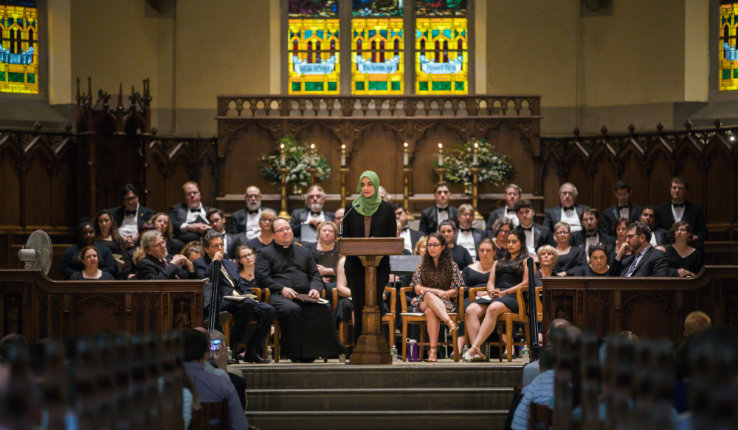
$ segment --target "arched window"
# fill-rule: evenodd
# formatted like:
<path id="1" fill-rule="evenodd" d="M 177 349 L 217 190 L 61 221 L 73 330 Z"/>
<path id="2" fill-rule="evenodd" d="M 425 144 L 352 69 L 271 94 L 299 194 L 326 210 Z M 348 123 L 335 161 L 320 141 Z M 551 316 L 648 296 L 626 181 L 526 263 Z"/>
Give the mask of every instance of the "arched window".
<path id="1" fill-rule="evenodd" d="M 738 27 L 738 3 L 722 1 L 720 8 L 719 59 L 719 89 L 722 91 L 738 89 L 738 50 L 736 46 L 736 35 Z"/>
<path id="2" fill-rule="evenodd" d="M 288 94 L 338 94 L 340 89 L 339 83 L 340 73 L 340 53 L 336 48 L 340 46 L 338 8 L 338 2 L 333 0 L 311 1 L 294 0 L 289 2 L 288 19 L 288 40 L 292 41 L 291 49 L 288 54 Z"/>
<path id="3" fill-rule="evenodd" d="M 35 94 L 39 94 L 38 73 L 39 69 L 38 34 L 38 13 L 35 1 L 29 0 L 17 0 L 15 1 L 3 1 L 0 5 L 0 23 L 3 36 L 1 41 L 3 45 L 0 49 L 0 92 Z M 7 29 L 7 36 L 4 34 Z"/>

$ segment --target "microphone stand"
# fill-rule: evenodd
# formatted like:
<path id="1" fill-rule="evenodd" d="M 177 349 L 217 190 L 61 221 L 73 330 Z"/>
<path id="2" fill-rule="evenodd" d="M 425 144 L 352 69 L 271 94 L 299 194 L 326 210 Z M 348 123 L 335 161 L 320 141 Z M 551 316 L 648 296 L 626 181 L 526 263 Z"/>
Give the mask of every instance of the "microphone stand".
<path id="1" fill-rule="evenodd" d="M 535 264 L 532 257 L 527 258 L 528 275 L 528 307 L 529 329 L 529 338 L 531 343 L 529 353 L 529 358 L 531 362 L 537 360 L 539 355 L 540 347 L 538 340 L 537 312 L 536 305 L 535 279 L 534 275 L 535 269 Z"/>
<path id="2" fill-rule="evenodd" d="M 219 285 L 220 279 L 220 275 L 221 261 L 217 260 L 212 260 L 213 266 L 211 277 L 211 294 L 210 309 L 208 325 L 208 330 L 211 331 L 216 329 L 219 315 L 220 291 Z"/>

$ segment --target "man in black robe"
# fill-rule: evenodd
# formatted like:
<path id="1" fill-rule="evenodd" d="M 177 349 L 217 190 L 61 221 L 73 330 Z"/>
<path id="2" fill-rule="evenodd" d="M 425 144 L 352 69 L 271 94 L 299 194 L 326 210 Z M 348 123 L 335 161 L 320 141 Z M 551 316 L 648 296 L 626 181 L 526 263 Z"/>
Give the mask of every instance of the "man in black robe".
<path id="1" fill-rule="evenodd" d="M 272 243 L 261 250 L 256 261 L 255 274 L 258 285 L 263 288 L 269 288 L 271 292 L 271 305 L 275 308 L 281 329 L 281 348 L 285 355 L 293 361 L 311 362 L 318 357 L 334 357 L 345 351 L 338 338 L 329 304 L 301 302 L 297 294 L 307 295 L 309 299 L 318 300 L 324 286 L 314 258 L 309 250 L 294 242 L 292 229 L 286 220 L 278 218 L 272 224 L 274 239 Z"/>

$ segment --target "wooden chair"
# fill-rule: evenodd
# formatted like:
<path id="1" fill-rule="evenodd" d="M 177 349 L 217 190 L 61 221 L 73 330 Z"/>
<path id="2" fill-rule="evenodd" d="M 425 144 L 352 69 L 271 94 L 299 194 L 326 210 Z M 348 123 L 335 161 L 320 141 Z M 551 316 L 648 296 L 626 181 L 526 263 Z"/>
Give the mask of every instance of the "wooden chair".
<path id="1" fill-rule="evenodd" d="M 503 342 L 501 336 L 499 341 L 495 342 L 490 342 L 491 345 L 496 345 L 500 351 L 499 360 L 502 361 L 502 348 L 504 347 L 507 352 L 507 361 L 512 362 L 513 346 L 520 346 L 525 344 L 530 345 L 527 312 L 527 305 L 523 298 L 523 294 L 528 288 L 522 288 L 517 290 L 516 294 L 519 310 L 517 313 L 507 312 L 498 315 L 497 322 L 499 326 L 500 322 L 505 324 L 505 341 Z M 525 337 L 525 342 L 514 342 L 514 336 L 513 323 L 519 323 L 524 325 Z M 469 294 L 470 298 L 475 297 L 478 291 L 486 291 L 486 287 L 476 287 L 469 290 Z M 470 344 L 473 341 L 469 339 Z"/>
<path id="2" fill-rule="evenodd" d="M 404 341 L 408 335 L 408 324 L 418 324 L 420 327 L 420 340 L 418 343 L 421 348 L 426 345 L 430 345 L 430 342 L 425 341 L 427 319 L 424 313 L 419 313 L 408 312 L 407 293 L 413 292 L 413 287 L 407 287 L 400 288 L 401 302 L 402 336 Z M 463 300 L 465 287 L 461 287 L 458 291 L 457 296 L 451 300 L 457 305 L 458 312 L 449 313 L 449 317 L 458 325 L 464 318 L 464 311 Z M 458 330 L 453 333 L 453 337 L 451 342 L 454 353 L 454 361 L 458 362 L 460 359 L 460 355 L 457 344 L 458 334 Z M 403 361 L 407 361 L 407 342 L 402 341 L 402 357 Z M 443 342 L 439 340 L 438 345 L 448 346 L 450 342 Z M 420 355 L 422 359 L 422 349 Z"/>
<path id="3" fill-rule="evenodd" d="M 281 334 L 279 322 L 277 318 L 275 318 L 273 324 L 274 328 L 274 332 L 272 336 L 267 336 L 264 349 L 267 350 L 270 345 L 273 351 L 273 358 L 275 363 L 278 363 L 280 358 L 280 348 Z M 268 288 L 263 288 L 264 296 L 262 302 L 269 303 L 271 294 Z M 321 298 L 325 298 L 325 288 L 321 293 Z M 324 362 L 327 362 L 327 358 L 324 358 Z"/>
<path id="4" fill-rule="evenodd" d="M 233 346 L 234 353 L 238 346 L 239 345 L 230 345 L 230 334 L 232 326 L 234 322 L 233 315 L 227 312 L 221 312 L 219 316 L 220 318 L 220 324 L 224 335 L 226 339 L 226 345 L 229 347 Z M 263 293 L 262 288 L 256 287 L 251 287 L 252 292 L 256 295 L 259 301 L 263 301 Z M 255 325 L 257 322 L 253 318 L 249 323 Z M 265 289 L 269 295 L 268 289 Z M 265 346 L 266 349 L 266 343 Z"/>
<path id="5" fill-rule="evenodd" d="M 533 403 L 529 403 L 530 411 L 528 423 L 528 430 L 539 430 L 543 429 L 548 430 L 552 428 L 553 412 L 548 406 Z"/>
<path id="6" fill-rule="evenodd" d="M 192 419 L 190 427 L 191 430 L 214 430 L 227 429 L 228 409 L 228 403 L 226 399 L 224 401 L 216 403 L 200 403 L 202 409 L 192 412 Z"/>
<path id="7" fill-rule="evenodd" d="M 381 324 L 388 323 L 389 333 L 389 346 L 391 350 L 395 343 L 395 326 L 396 304 L 396 289 L 385 285 L 385 291 L 390 297 L 390 312 L 383 315 L 381 319 Z M 352 339 L 348 339 L 349 329 L 353 323 L 341 321 L 339 324 L 339 338 L 345 346 L 353 345 L 354 343 Z M 338 304 L 338 295 L 334 290 L 333 299 L 333 310 L 336 311 Z"/>

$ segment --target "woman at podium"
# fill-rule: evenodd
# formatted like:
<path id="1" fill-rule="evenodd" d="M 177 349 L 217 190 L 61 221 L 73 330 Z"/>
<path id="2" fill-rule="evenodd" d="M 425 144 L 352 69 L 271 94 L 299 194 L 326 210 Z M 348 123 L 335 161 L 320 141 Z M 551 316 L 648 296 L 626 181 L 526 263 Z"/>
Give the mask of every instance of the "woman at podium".
<path id="1" fill-rule="evenodd" d="M 345 209 L 345 213 L 342 223 L 342 237 L 353 238 L 378 237 L 397 237 L 396 219 L 393 205 L 382 200 L 378 192 L 380 184 L 377 174 L 372 171 L 365 171 L 360 176 L 357 191 L 360 195 Z M 362 312 L 365 301 L 365 276 L 364 267 L 357 256 L 348 256 L 345 261 L 345 272 L 353 303 L 354 315 L 355 338 L 358 339 L 362 331 Z M 381 303 L 384 286 L 388 283 L 390 271 L 389 257 L 385 256 L 381 260 L 376 272 L 377 286 L 377 303 Z"/>

